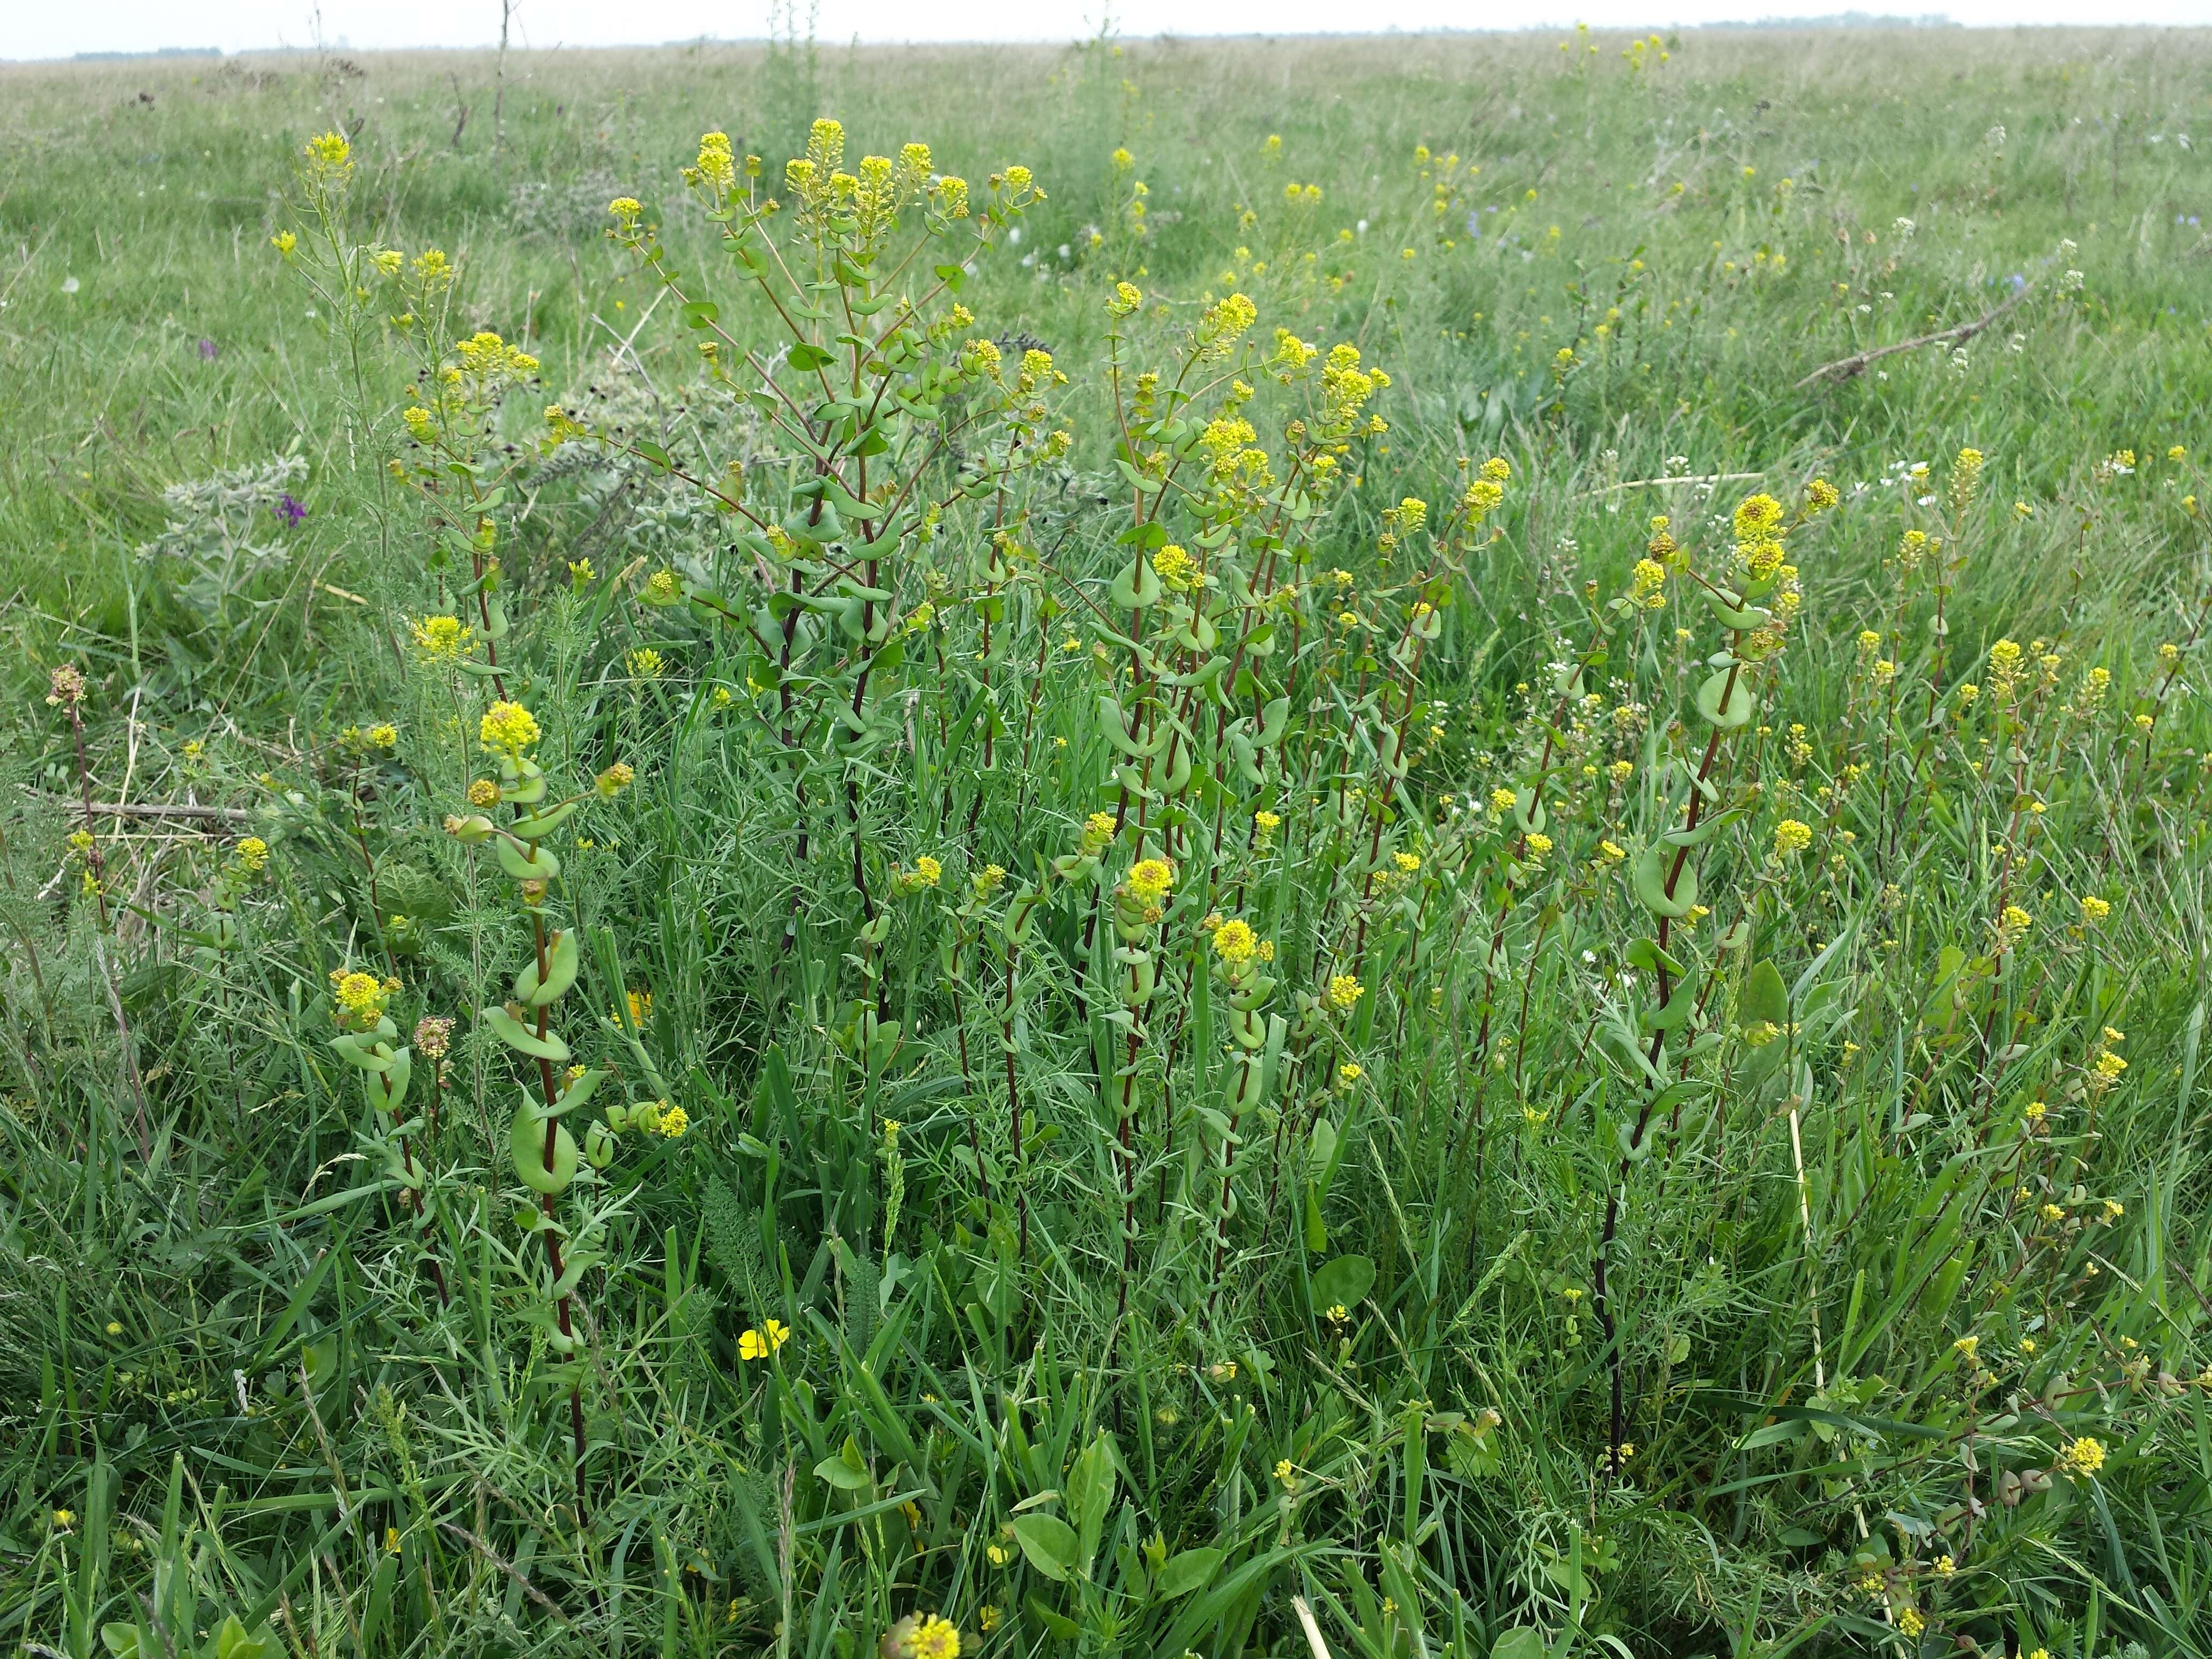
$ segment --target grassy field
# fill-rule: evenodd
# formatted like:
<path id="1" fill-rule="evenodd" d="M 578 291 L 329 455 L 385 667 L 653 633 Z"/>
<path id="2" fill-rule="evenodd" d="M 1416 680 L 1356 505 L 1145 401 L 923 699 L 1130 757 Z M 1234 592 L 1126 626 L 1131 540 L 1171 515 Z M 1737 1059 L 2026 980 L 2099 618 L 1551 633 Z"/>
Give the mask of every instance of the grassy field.
<path id="1" fill-rule="evenodd" d="M 0 66 L 0 1641 L 33 1655 L 1364 1655 L 2183 1654 L 2212 1652 L 2212 1182 L 2201 1079 L 2212 767 L 2203 457 L 2212 452 L 2212 33 L 1923 29 L 860 49 L 830 45 Z"/>

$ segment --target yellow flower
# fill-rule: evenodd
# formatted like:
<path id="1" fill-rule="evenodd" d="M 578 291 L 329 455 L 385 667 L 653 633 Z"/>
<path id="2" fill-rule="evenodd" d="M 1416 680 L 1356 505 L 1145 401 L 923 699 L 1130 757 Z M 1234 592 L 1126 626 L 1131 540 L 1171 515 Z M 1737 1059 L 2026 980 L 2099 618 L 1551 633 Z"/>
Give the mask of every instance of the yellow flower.
<path id="1" fill-rule="evenodd" d="M 344 1018 L 364 1027 L 373 1025 L 382 1012 L 386 994 L 384 983 L 373 975 L 358 970 L 342 973 L 333 969 L 333 994 Z"/>
<path id="2" fill-rule="evenodd" d="M 749 1328 L 740 1334 L 739 1352 L 742 1360 L 751 1361 L 767 1358 L 781 1349 L 788 1340 L 790 1331 L 778 1321 L 769 1318 L 759 1329 Z"/>
<path id="3" fill-rule="evenodd" d="M 951 1622 L 938 1615 L 931 1615 L 922 1620 L 912 1639 L 911 1650 L 914 1659 L 957 1659 L 961 1646 L 958 1632 Z"/>
<path id="4" fill-rule="evenodd" d="M 1127 890 L 1133 896 L 1146 906 L 1156 906 L 1164 899 L 1173 883 L 1175 872 L 1166 860 L 1155 858 L 1140 860 L 1130 870 L 1127 881 Z"/>
<path id="5" fill-rule="evenodd" d="M 297 239 L 295 234 L 288 229 L 276 234 L 270 239 L 270 243 L 283 257 L 289 258 L 296 249 Z"/>
<path id="6" fill-rule="evenodd" d="M 502 700 L 494 702 L 480 720 L 479 741 L 487 750 L 507 756 L 511 759 L 520 759 L 524 751 L 538 742 L 541 733 L 536 720 L 524 706 L 510 701 Z"/>
<path id="7" fill-rule="evenodd" d="M 696 171 L 699 181 L 718 189 L 728 188 L 735 183 L 735 168 L 730 142 L 726 133 L 716 131 L 704 134 L 700 140 Z"/>
<path id="8" fill-rule="evenodd" d="M 680 1106 L 671 1106 L 659 1115 L 658 1133 L 665 1139 L 678 1139 L 686 1133 L 689 1126 L 688 1113 Z"/>
<path id="9" fill-rule="evenodd" d="M 1494 788 L 1491 793 L 1490 802 L 1493 811 L 1502 814 L 1513 810 L 1516 804 L 1516 798 L 1514 791 L 1501 787 Z"/>
<path id="10" fill-rule="evenodd" d="M 1273 1469 L 1274 1479 L 1288 1491 L 1296 1489 L 1297 1478 L 1290 1460 L 1284 1458 L 1279 1460 Z"/>
<path id="11" fill-rule="evenodd" d="M 977 1624 L 980 1630 L 987 1634 L 995 1630 L 1000 1621 L 1000 1612 L 995 1605 L 986 1603 L 978 1607 L 977 1613 Z"/>
<path id="12" fill-rule="evenodd" d="M 1540 833 L 1530 833 L 1526 836 L 1524 844 L 1528 859 L 1533 862 L 1539 862 L 1549 855 L 1553 848 L 1553 840 L 1547 835 Z"/>
<path id="13" fill-rule="evenodd" d="M 1335 1009 L 1340 1012 L 1352 1010 L 1366 993 L 1366 988 L 1353 975 L 1339 974 L 1332 976 L 1328 984 L 1326 994 L 1328 1002 Z"/>
<path id="14" fill-rule="evenodd" d="M 122 1333 L 123 1328 L 118 1322 L 109 1322 L 106 1328 L 106 1334 L 111 1336 L 119 1336 Z"/>
<path id="15" fill-rule="evenodd" d="M 1775 852 L 1778 858 L 1785 858 L 1802 852 L 1809 845 L 1812 836 L 1811 828 L 1802 821 L 1786 817 L 1777 825 L 1775 832 Z"/>
<path id="16" fill-rule="evenodd" d="M 76 1519 L 75 1512 L 64 1508 L 52 1510 L 52 1525 L 58 1529 L 66 1531 L 73 1528 Z"/>
<path id="17" fill-rule="evenodd" d="M 397 741 L 396 727 L 386 722 L 371 727 L 367 734 L 368 741 L 375 746 L 388 749 L 394 748 Z"/>
<path id="18" fill-rule="evenodd" d="M 400 1535 L 396 1527 L 386 1526 L 384 1546 L 386 1553 L 395 1555 L 400 1553 Z"/>
<path id="19" fill-rule="evenodd" d="M 595 791 L 603 798 L 611 799 L 630 786 L 635 780 L 635 769 L 626 763 L 617 762 L 599 774 L 594 781 Z"/>
<path id="20" fill-rule="evenodd" d="M 1409 876 L 1419 870 L 1421 863 L 1419 857 L 1413 853 L 1401 851 L 1394 854 L 1393 862 L 1400 873 Z"/>
<path id="21" fill-rule="evenodd" d="M 457 661 L 472 641 L 472 631 L 456 617 L 447 615 L 429 615 L 414 620 L 409 626 L 417 649 L 426 661 L 434 665 L 447 665 Z"/>
<path id="22" fill-rule="evenodd" d="M 1747 498 L 1735 509 L 1733 526 L 1737 539 L 1745 542 L 1765 542 L 1771 538 L 1782 522 L 1783 510 L 1778 501 L 1770 495 L 1759 492 Z"/>
<path id="23" fill-rule="evenodd" d="M 1252 928 L 1243 920 L 1232 920 L 1223 923 L 1213 933 L 1212 948 L 1221 960 L 1233 966 L 1250 961 L 1256 953 L 1258 942 Z"/>
<path id="24" fill-rule="evenodd" d="M 480 808 L 489 808 L 497 805 L 500 798 L 498 785 L 489 778 L 478 778 L 471 781 L 466 791 L 466 798 L 469 805 Z"/>
<path id="25" fill-rule="evenodd" d="M 626 663 L 633 678 L 643 679 L 658 678 L 665 670 L 665 661 L 660 653 L 650 647 L 641 647 L 627 653 Z"/>
<path id="26" fill-rule="evenodd" d="M 2063 1453 L 2060 1461 L 2066 1472 L 2074 1475 L 2093 1475 L 2101 1469 L 2106 1459 L 2106 1450 L 2100 1442 L 2093 1437 L 2084 1436 L 2074 1440 Z"/>
<path id="27" fill-rule="evenodd" d="M 2094 896 L 2084 896 L 2079 902 L 2084 921 L 2093 923 L 2101 921 L 2108 917 L 2111 912 L 2111 904 L 2103 898 Z"/>
<path id="28" fill-rule="evenodd" d="M 1255 824 L 1260 836 L 1263 838 L 1272 836 L 1279 830 L 1281 821 L 1279 814 L 1263 809 L 1255 812 L 1254 816 Z"/>
<path id="29" fill-rule="evenodd" d="M 1918 1638 L 1925 1629 L 1925 1623 L 1922 1615 L 1914 1607 L 1907 1607 L 1899 1611 L 1897 1617 L 1897 1629 L 1908 1638 Z"/>
<path id="30" fill-rule="evenodd" d="M 343 136 L 333 129 L 310 139 L 304 147 L 304 153 L 312 166 L 333 171 L 349 166 L 350 155 L 349 144 Z"/>
<path id="31" fill-rule="evenodd" d="M 1153 568 L 1164 583 L 1173 591 L 1187 591 L 1190 586 L 1194 562 L 1186 549 L 1177 544 L 1170 544 L 1161 548 L 1152 559 Z"/>
<path id="32" fill-rule="evenodd" d="M 249 836 L 242 839 L 238 844 L 236 851 L 240 864 L 247 873 L 258 873 L 265 867 L 269 855 L 269 848 L 266 842 L 259 837 Z"/>
<path id="33" fill-rule="evenodd" d="M 915 874 L 923 884 L 932 887 L 939 886 L 943 871 L 940 861 L 927 854 L 917 856 Z"/>

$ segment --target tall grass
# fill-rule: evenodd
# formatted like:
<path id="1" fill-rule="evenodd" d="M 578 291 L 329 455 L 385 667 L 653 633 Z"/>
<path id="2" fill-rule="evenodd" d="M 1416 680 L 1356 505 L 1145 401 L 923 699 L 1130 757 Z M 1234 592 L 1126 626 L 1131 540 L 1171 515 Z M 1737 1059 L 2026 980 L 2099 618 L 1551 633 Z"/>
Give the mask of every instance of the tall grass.
<path id="1" fill-rule="evenodd" d="M 983 1653 L 2198 1652 L 2212 1645 L 2212 1240 L 2203 1228 L 2206 538 L 2205 35 L 1926 30 L 1077 45 L 1063 51 L 716 47 L 508 57 L 501 143 L 488 57 L 333 57 L 0 70 L 7 678 L 0 1631 L 23 1652 L 266 1653 Z M 937 188 L 876 243 L 807 191 L 830 112 L 860 156 L 921 138 L 993 216 L 978 228 Z M 912 352 L 878 363 L 880 319 L 917 313 Z"/>

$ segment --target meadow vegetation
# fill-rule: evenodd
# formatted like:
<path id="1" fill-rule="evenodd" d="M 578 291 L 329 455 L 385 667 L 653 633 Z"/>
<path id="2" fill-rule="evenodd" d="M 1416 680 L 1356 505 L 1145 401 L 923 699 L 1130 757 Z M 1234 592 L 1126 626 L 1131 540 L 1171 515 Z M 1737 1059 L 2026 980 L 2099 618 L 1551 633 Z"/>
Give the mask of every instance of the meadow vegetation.
<path id="1" fill-rule="evenodd" d="M 2069 1659 L 2212 1650 L 2212 1183 L 2201 1081 L 2212 727 L 2194 687 L 2207 668 L 2212 36 L 1932 28 L 857 50 L 786 33 L 763 47 L 0 67 L 1 677 L 0 1641 L 36 1655 L 1169 1655 L 1980 1654 Z"/>

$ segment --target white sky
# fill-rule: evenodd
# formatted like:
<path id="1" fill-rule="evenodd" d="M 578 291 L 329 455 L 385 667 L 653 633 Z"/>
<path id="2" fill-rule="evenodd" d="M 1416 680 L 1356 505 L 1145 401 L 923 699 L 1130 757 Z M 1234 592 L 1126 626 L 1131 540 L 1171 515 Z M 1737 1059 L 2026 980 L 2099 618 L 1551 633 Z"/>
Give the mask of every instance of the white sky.
<path id="1" fill-rule="evenodd" d="M 1114 24 L 1125 39 L 1171 33 L 1299 33 L 1342 30 L 1349 15 L 1363 30 L 1551 27 L 1584 20 L 1597 27 L 1649 28 L 1709 21 L 1832 15 L 1850 9 L 1896 15 L 1939 11 L 1966 25 L 2081 24 L 2202 25 L 2212 17 L 2205 0 L 1522 0 L 1513 7 L 1469 5 L 1463 0 L 1372 0 L 1353 9 L 1333 0 L 1113 0 Z M 228 52 L 312 45 L 317 37 L 316 0 L 103 0 L 92 5 L 0 0 L 0 58 L 58 58 L 85 51 L 218 46 Z M 1066 40 L 1094 31 L 1102 0 L 821 0 L 817 36 L 824 42 L 938 40 Z M 692 0 L 518 0 L 515 41 L 538 48 L 664 43 L 706 34 L 724 39 L 758 38 L 766 33 L 767 0 L 702 6 Z M 484 45 L 497 39 L 500 0 L 320 0 L 320 33 L 327 42 L 356 50 Z"/>

